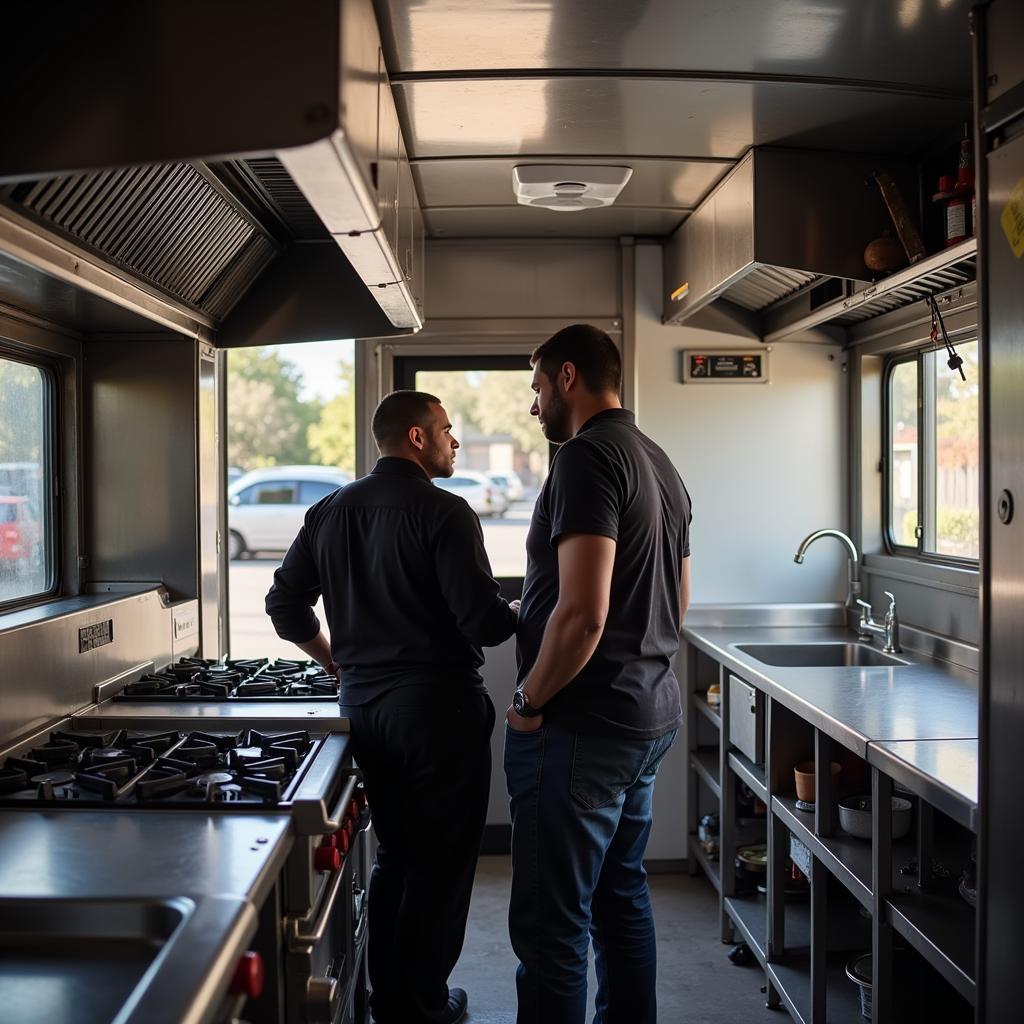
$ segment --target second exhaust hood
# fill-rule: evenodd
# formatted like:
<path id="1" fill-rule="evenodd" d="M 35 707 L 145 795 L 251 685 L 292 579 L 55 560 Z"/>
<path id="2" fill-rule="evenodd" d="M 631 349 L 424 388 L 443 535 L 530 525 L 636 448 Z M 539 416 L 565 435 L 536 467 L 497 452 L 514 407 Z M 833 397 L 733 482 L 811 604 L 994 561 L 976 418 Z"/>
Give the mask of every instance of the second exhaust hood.
<path id="1" fill-rule="evenodd" d="M 710 304 L 735 311 L 740 306 L 744 320 L 755 320 L 771 305 L 832 279 L 867 280 L 868 272 L 863 262 L 864 247 L 889 225 L 888 214 L 869 175 L 883 168 L 906 183 L 903 163 L 891 159 L 852 154 L 756 147 L 749 151 L 664 244 L 663 322 L 679 325 Z M 822 302 L 835 297 L 834 289 L 822 289 Z"/>

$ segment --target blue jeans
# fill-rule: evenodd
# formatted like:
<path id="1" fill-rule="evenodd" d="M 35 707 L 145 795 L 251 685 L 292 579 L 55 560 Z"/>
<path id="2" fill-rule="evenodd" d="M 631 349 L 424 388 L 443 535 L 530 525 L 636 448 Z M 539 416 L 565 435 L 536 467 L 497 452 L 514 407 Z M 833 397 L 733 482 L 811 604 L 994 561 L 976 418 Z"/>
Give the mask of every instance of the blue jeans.
<path id="1" fill-rule="evenodd" d="M 518 732 L 506 726 L 504 764 L 511 805 L 513 877 L 509 916 L 511 943 L 520 963 L 517 970 L 518 1024 L 583 1024 L 587 1012 L 587 948 L 593 939 L 598 986 L 594 1024 L 656 1024 L 656 937 L 643 858 L 650 831 L 653 788 L 656 770 L 675 737 L 675 731 L 648 741 L 577 734 L 546 724 L 534 732 Z"/>

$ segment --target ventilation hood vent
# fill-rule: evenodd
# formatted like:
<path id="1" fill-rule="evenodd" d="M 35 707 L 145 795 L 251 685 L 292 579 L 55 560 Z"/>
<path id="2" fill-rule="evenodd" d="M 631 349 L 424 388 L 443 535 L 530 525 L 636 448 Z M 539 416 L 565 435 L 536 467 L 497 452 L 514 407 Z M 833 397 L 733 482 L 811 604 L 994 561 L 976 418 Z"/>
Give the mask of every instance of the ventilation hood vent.
<path id="1" fill-rule="evenodd" d="M 751 150 L 664 244 L 664 322 L 680 324 L 713 302 L 758 314 L 782 300 L 829 278 L 864 280 L 868 274 L 861 258 L 866 245 L 888 225 L 888 215 L 876 190 L 864 184 L 872 171 L 883 167 L 898 178 L 905 170 L 898 161 L 852 154 L 763 148 Z"/>
<path id="2" fill-rule="evenodd" d="M 180 163 L 70 175 L 14 185 L 4 190 L 4 201 L 81 244 L 134 276 L 215 319 L 221 319 L 275 256 L 279 247 L 255 220 L 221 191 L 196 166 Z"/>

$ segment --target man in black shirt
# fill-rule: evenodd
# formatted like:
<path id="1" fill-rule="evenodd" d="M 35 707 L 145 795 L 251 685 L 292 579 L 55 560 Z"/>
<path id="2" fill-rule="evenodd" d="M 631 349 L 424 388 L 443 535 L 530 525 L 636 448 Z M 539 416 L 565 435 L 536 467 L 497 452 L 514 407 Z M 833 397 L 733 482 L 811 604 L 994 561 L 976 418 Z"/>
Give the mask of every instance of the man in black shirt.
<path id="1" fill-rule="evenodd" d="M 464 499 L 433 486 L 432 478 L 451 476 L 458 446 L 446 414 L 435 396 L 405 391 L 386 396 L 373 416 L 372 429 L 382 456 L 371 473 L 313 505 L 275 577 L 265 605 L 278 633 L 341 677 L 341 709 L 351 720 L 352 751 L 361 769 L 379 843 L 370 885 L 368 956 L 374 1018 L 381 1024 L 452 1024 L 466 1015 L 467 993 L 446 983 L 461 950 L 489 795 L 490 741 L 496 714 L 481 679 L 482 647 L 500 644 L 514 632 L 516 617 L 491 575 L 479 521 Z M 325 637 L 311 608 L 322 593 L 331 636 Z"/>
<path id="2" fill-rule="evenodd" d="M 515 698 L 506 715 L 505 767 L 513 819 L 513 881 L 509 920 L 512 943 L 521 963 L 517 972 L 519 1024 L 582 1024 L 586 1009 L 587 949 L 593 938 L 598 984 L 595 1024 L 655 1024 L 656 953 L 653 921 L 642 859 L 650 831 L 653 778 L 682 721 L 679 688 L 671 668 L 689 595 L 689 497 L 668 456 L 636 428 L 633 415 L 620 406 L 621 359 L 608 335 L 590 325 L 574 325 L 557 333 L 534 352 L 533 408 L 548 439 L 560 445 L 535 508 L 527 542 L 528 560 L 518 630 L 520 668 Z"/>

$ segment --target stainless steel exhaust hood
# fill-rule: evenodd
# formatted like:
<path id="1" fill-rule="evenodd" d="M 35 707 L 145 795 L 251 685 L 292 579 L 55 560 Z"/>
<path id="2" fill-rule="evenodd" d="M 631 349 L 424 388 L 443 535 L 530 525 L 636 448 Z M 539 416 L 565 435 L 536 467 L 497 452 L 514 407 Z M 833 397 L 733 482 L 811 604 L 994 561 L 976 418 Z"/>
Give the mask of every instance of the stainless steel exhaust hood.
<path id="1" fill-rule="evenodd" d="M 11 91 L 20 101 L 0 109 L 0 129 L 6 142 L 0 153 L 0 179 L 20 188 L 58 175 L 90 204 L 107 168 L 158 166 L 136 176 L 149 182 L 147 195 L 136 202 L 122 190 L 117 202 L 139 220 L 130 237 L 138 259 L 125 262 L 76 230 L 74 224 L 43 213 L 44 220 L 190 305 L 221 319 L 277 252 L 311 236 L 257 231 L 258 246 L 206 235 L 204 218 L 193 218 L 193 232 L 176 230 L 177 212 L 194 213 L 194 205 L 161 182 L 178 175 L 215 207 L 217 200 L 191 170 L 230 160 L 248 168 L 271 160 L 301 193 L 323 224 L 315 234 L 332 236 L 381 312 L 382 334 L 416 330 L 422 325 L 423 221 L 383 61 L 372 0 L 250 0 L 240 18 L 235 0 L 180 0 L 173 4 L 69 9 L 56 19 L 43 8 L 22 7 L 13 13 L 12 36 L 47 40 L 47 60 L 27 46 L 11 53 L 6 66 Z M 176 286 L 190 274 L 177 272 L 179 261 L 195 272 L 195 254 L 206 246 L 212 255 L 198 267 L 184 292 Z M 352 297 L 344 292 L 353 275 L 345 275 L 334 301 L 341 309 Z M 162 261 L 168 270 L 163 276 L 137 271 Z M 130 190 L 136 174 L 124 171 L 120 184 Z M 211 295 L 222 273 L 230 277 L 220 294 Z M 165 204 L 167 217 L 154 217 L 154 204 Z M 182 237 L 190 258 L 173 248 Z M 170 230 L 150 231 L 156 223 L 170 223 Z M 151 260 L 149 246 L 165 248 Z"/>
<path id="2" fill-rule="evenodd" d="M 869 174 L 882 168 L 902 178 L 905 169 L 899 160 L 851 154 L 755 147 L 738 164 L 664 244 L 664 323 L 681 324 L 711 303 L 758 331 L 760 315 L 774 304 L 829 282 L 843 288 L 845 281 L 867 280 L 868 272 L 863 262 L 864 247 L 888 225 L 887 213 Z M 822 288 L 821 302 L 836 298 L 835 288 Z"/>

